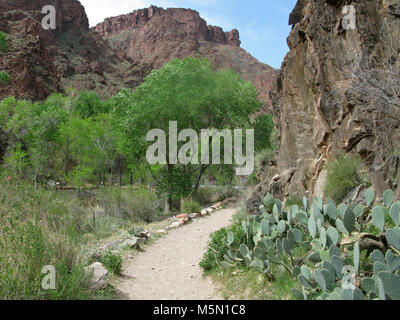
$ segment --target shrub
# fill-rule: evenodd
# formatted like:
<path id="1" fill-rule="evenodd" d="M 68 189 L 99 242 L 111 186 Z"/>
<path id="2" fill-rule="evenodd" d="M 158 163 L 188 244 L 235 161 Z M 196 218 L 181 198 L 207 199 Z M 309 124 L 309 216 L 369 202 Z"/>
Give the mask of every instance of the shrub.
<path id="1" fill-rule="evenodd" d="M 184 199 L 182 200 L 181 209 L 182 213 L 185 213 L 190 214 L 196 212 L 200 212 L 201 208 L 202 209 L 199 203 L 191 198 L 187 198 L 189 199 Z"/>
<path id="2" fill-rule="evenodd" d="M 0 83 L 3 84 L 9 84 L 11 82 L 11 78 L 9 74 L 5 71 L 0 71 Z"/>
<path id="3" fill-rule="evenodd" d="M 99 192 L 97 196 L 99 205 L 104 208 L 107 215 L 127 219 L 132 222 L 137 222 L 142 221 L 150 223 L 157 219 L 160 215 L 162 202 L 157 198 L 156 194 L 143 187 L 138 188 L 119 188 L 105 189 Z"/>
<path id="4" fill-rule="evenodd" d="M 44 299 L 86 299 L 90 298 L 87 288 L 89 287 L 83 271 L 83 265 L 78 264 L 74 256 L 71 260 L 60 254 L 57 247 L 53 247 L 50 236 L 40 221 L 29 219 L 25 220 L 14 215 L 8 217 L 2 221 L 0 244 L 0 299 L 27 299 L 31 300 Z M 43 277 L 42 268 L 47 265 L 51 265 L 55 266 L 56 272 L 56 290 L 46 290 L 42 289 L 41 284 Z M 64 247 L 72 246 L 68 242 L 63 244 Z"/>
<path id="5" fill-rule="evenodd" d="M 257 117 L 254 124 L 255 144 L 255 151 L 258 152 L 262 150 L 271 149 L 273 146 L 271 142 L 271 137 L 274 127 L 274 123 L 272 114 L 264 114 Z"/>
<path id="6" fill-rule="evenodd" d="M 342 201 L 351 190 L 361 183 L 359 175 L 359 169 L 361 164 L 361 160 L 359 157 L 350 155 L 341 155 L 338 159 L 328 162 L 327 167 L 327 176 L 324 193 L 326 197 L 331 199 L 338 203 Z"/>
<path id="7" fill-rule="evenodd" d="M 116 254 L 110 251 L 107 251 L 102 258 L 101 261 L 110 273 L 114 274 L 115 275 L 120 275 L 122 271 L 122 261 L 123 263 L 122 257 L 120 254 Z"/>
<path id="8" fill-rule="evenodd" d="M 285 206 L 288 208 L 292 206 L 297 205 L 298 207 L 302 207 L 303 205 L 303 199 L 302 199 L 298 196 L 290 196 L 286 199 Z"/>
<path id="9" fill-rule="evenodd" d="M 234 225 L 228 228 L 223 228 L 216 232 L 211 235 L 208 247 L 206 252 L 201 262 L 200 263 L 200 267 L 205 271 L 211 271 L 219 266 L 220 262 L 224 261 L 224 257 L 229 249 L 228 245 L 226 243 L 226 239 L 229 231 L 234 234 L 234 242 L 231 247 L 234 247 L 236 243 L 238 245 L 244 241 L 245 234 L 240 225 Z"/>
<path id="10" fill-rule="evenodd" d="M 92 298 L 88 288 L 88 282 L 83 271 L 84 265 L 79 261 L 77 249 L 81 239 L 70 216 L 67 205 L 52 193 L 44 190 L 37 190 L 20 182 L 17 189 L 12 183 L 0 182 L 0 299 L 86 299 Z M 54 266 L 56 270 L 56 290 L 42 290 L 41 283 L 43 277 L 42 268 L 48 265 Z"/>
<path id="11" fill-rule="evenodd" d="M 0 32 L 0 52 L 2 52 L 3 53 L 8 51 L 9 50 L 8 41 L 6 34 L 4 32 Z"/>

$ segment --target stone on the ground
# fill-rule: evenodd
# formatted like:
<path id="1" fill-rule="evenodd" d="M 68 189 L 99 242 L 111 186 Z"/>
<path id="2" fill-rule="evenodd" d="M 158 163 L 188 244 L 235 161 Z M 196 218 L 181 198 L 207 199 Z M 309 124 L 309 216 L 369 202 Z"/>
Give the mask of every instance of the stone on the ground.
<path id="1" fill-rule="evenodd" d="M 139 238 L 144 238 L 146 239 L 151 238 L 151 235 L 149 231 L 144 231 L 142 232 L 141 232 L 138 234 Z"/>
<path id="2" fill-rule="evenodd" d="M 161 235 L 163 235 L 167 233 L 167 231 L 163 229 L 159 229 L 161 230 L 157 230 L 156 233 L 156 234 Z"/>
<path id="3" fill-rule="evenodd" d="M 187 223 L 189 220 L 189 216 L 186 214 L 181 214 L 175 217 L 178 219 L 178 220 L 182 225 Z"/>
<path id="4" fill-rule="evenodd" d="M 208 214 L 208 213 L 207 209 L 203 209 L 201 212 L 201 215 L 204 216 Z"/>
<path id="5" fill-rule="evenodd" d="M 189 219 L 193 220 L 197 218 L 199 215 L 198 213 L 193 213 L 189 215 Z"/>
<path id="6" fill-rule="evenodd" d="M 178 221 L 174 222 L 170 225 L 171 230 L 172 229 L 177 228 L 181 226 L 182 224 Z"/>
<path id="7" fill-rule="evenodd" d="M 107 285 L 107 280 L 109 276 L 109 272 L 102 263 L 98 262 L 96 262 L 91 265 L 85 268 L 85 272 L 92 275 L 90 287 L 91 290 L 95 291 L 104 289 Z"/>
<path id="8" fill-rule="evenodd" d="M 133 237 L 135 238 L 129 238 L 122 241 L 118 247 L 118 249 L 122 249 L 128 246 L 133 249 L 134 248 L 137 246 L 139 238 Z"/>

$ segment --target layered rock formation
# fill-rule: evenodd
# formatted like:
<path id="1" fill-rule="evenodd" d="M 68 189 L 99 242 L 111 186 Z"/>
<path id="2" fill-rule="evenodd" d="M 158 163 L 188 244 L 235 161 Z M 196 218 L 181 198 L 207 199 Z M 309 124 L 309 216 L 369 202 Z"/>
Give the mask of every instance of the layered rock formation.
<path id="1" fill-rule="evenodd" d="M 282 65 L 282 71 L 275 88 L 271 95 L 274 107 L 274 113 L 279 134 L 280 146 L 275 171 L 281 173 L 277 182 L 281 186 L 284 196 L 291 194 L 304 195 L 308 190 L 311 195 L 321 195 L 326 174 L 323 164 L 343 153 L 352 153 L 360 155 L 369 169 L 372 183 L 379 195 L 387 188 L 399 188 L 396 176 L 390 177 L 390 167 L 398 166 L 398 157 L 391 157 L 399 140 L 400 106 L 400 0 L 299 0 L 289 19 L 292 29 L 287 41 L 290 49 Z M 356 29 L 348 29 L 348 14 L 353 12 L 351 8 L 344 8 L 345 4 L 355 7 Z"/>
<path id="2" fill-rule="evenodd" d="M 237 29 L 225 33 L 220 27 L 210 26 L 200 17 L 199 13 L 193 10 L 170 8 L 165 10 L 153 6 L 149 8 L 135 11 L 129 14 L 107 19 L 93 28 L 109 41 L 112 48 L 125 52 L 133 61 L 140 61 L 156 69 L 175 58 L 183 58 L 189 56 L 195 56 L 210 57 L 216 69 L 225 68 L 231 68 L 238 72 L 245 80 L 252 81 L 260 92 L 260 99 L 266 101 L 265 110 L 271 110 L 269 98 L 269 91 L 277 77 L 278 71 L 260 62 L 240 47 L 239 33 Z"/>
<path id="3" fill-rule="evenodd" d="M 84 9 L 78 0 L 41 0 L 37 1 L 25 0 L 8 1 L 0 0 L 0 30 L 6 33 L 9 39 L 10 51 L 2 55 L 0 61 L 0 69 L 9 72 L 11 76 L 11 85 L 0 87 L 0 98 L 10 95 L 36 100 L 44 100 L 50 93 L 58 91 L 66 92 L 68 88 L 74 88 L 80 90 L 95 90 L 106 95 L 117 93 L 122 87 L 126 86 L 125 79 L 129 78 L 130 83 L 137 85 L 150 70 L 146 65 L 131 61 L 124 53 L 112 50 L 104 39 L 97 33 L 89 31 L 88 20 Z M 53 5 L 56 9 L 56 30 L 44 30 L 41 23 L 46 14 L 41 12 L 44 5 Z"/>

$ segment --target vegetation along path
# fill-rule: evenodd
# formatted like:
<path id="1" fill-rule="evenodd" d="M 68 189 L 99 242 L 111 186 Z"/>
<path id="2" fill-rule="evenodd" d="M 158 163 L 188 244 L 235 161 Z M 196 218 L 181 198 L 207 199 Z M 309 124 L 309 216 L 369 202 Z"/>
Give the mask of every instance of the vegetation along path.
<path id="1" fill-rule="evenodd" d="M 199 265 L 207 246 L 210 234 L 224 227 L 229 226 L 232 216 L 238 209 L 224 209 L 204 218 L 200 219 L 180 228 L 172 230 L 163 238 L 132 259 L 126 262 L 123 271 L 123 278 L 116 286 L 123 299 L 143 300 L 222 300 L 210 278 L 203 278 L 202 271 Z"/>

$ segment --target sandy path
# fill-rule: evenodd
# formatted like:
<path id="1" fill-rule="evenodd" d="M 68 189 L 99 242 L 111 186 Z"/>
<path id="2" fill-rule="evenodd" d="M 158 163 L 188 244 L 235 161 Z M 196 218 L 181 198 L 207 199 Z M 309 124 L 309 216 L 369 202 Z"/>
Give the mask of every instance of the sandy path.
<path id="1" fill-rule="evenodd" d="M 121 295 L 121 299 L 142 300 L 221 300 L 210 278 L 203 278 L 199 264 L 206 249 L 210 234 L 229 225 L 232 217 L 237 209 L 224 209 L 175 230 L 170 230 L 167 235 L 124 264 L 123 279 L 115 286 Z"/>

